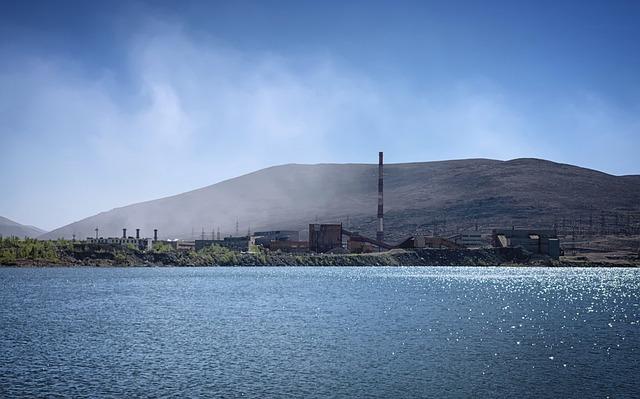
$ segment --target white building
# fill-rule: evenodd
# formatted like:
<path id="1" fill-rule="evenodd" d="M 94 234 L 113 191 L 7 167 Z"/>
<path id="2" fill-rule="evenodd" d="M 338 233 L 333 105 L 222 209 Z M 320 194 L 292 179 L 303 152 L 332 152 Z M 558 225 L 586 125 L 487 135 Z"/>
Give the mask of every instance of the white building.
<path id="1" fill-rule="evenodd" d="M 91 244 L 96 244 L 119 245 L 126 245 L 131 244 L 141 249 L 150 249 L 152 246 L 152 239 L 146 238 L 140 239 L 131 237 L 125 238 L 118 238 L 114 237 L 102 238 L 104 237 L 96 238 L 88 237 L 86 241 Z"/>
<path id="2" fill-rule="evenodd" d="M 480 248 L 489 246 L 489 242 L 487 238 L 483 237 L 481 233 L 477 232 L 471 233 L 463 233 L 455 235 L 449 238 L 452 241 L 467 248 Z"/>

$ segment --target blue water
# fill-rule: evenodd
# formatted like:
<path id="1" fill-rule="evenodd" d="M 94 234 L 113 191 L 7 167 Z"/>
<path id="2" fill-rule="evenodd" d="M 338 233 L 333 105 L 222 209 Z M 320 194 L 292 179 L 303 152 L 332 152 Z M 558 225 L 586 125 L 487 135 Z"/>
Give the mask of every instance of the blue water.
<path id="1" fill-rule="evenodd" d="M 629 269 L 411 268 L 104 268 L 0 269 L 0 397 L 66 396 L 70 397 L 420 397 L 640 397 L 640 270 Z"/>

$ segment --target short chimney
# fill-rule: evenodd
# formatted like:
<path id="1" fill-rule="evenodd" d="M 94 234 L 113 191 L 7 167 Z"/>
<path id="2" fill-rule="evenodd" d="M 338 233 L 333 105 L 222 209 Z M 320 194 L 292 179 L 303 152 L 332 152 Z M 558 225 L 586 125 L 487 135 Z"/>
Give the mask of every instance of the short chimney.
<path id="1" fill-rule="evenodd" d="M 158 230 L 156 229 L 154 229 L 154 241 L 157 241 L 158 239 Z"/>
<path id="2" fill-rule="evenodd" d="M 138 227 L 136 230 L 136 239 L 140 239 L 140 230 Z"/>
<path id="3" fill-rule="evenodd" d="M 126 228 L 123 228 L 122 231 L 123 231 L 122 238 L 127 238 L 126 233 Z"/>

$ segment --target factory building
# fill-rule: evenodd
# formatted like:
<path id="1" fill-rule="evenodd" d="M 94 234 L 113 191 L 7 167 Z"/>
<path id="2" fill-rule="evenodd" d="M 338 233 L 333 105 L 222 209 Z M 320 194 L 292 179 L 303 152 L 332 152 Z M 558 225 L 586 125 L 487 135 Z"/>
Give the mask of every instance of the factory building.
<path id="1" fill-rule="evenodd" d="M 133 245 L 142 250 L 152 249 L 152 240 L 148 238 L 140 238 L 140 229 L 136 229 L 136 238 L 127 236 L 127 228 L 122 228 L 122 237 L 98 237 L 98 228 L 96 228 L 96 237 L 87 237 L 86 242 L 90 244 L 107 245 Z"/>
<path id="2" fill-rule="evenodd" d="M 550 256 L 551 258 L 558 259 L 561 254 L 560 243 L 555 230 L 516 229 L 495 229 L 492 234 L 493 246 L 500 248 L 514 248 L 519 247 L 533 254 L 538 254 Z"/>
<path id="3" fill-rule="evenodd" d="M 86 242 L 90 244 L 107 245 L 133 245 L 140 249 L 144 250 L 152 248 L 152 240 L 146 238 L 142 239 L 130 237 L 123 238 L 111 237 L 105 238 L 101 237 L 97 238 L 91 237 L 87 237 Z"/>
<path id="4" fill-rule="evenodd" d="M 277 230 L 273 231 L 269 231 L 257 232 L 253 233 L 251 239 L 251 243 L 255 245 L 259 245 L 265 248 L 271 248 L 273 242 L 278 241 L 287 241 L 298 242 L 300 239 L 300 235 L 298 231 L 288 230 Z"/>
<path id="5" fill-rule="evenodd" d="M 309 224 L 309 251 L 317 253 L 322 253 L 330 251 L 337 248 L 342 248 L 342 224 Z"/>
<path id="6" fill-rule="evenodd" d="M 449 240 L 454 242 L 466 248 L 481 248 L 489 246 L 489 239 L 484 237 L 481 233 L 475 232 L 473 233 L 465 233 L 457 234 L 453 236 L 449 237 Z"/>
<path id="7" fill-rule="evenodd" d="M 191 251 L 195 250 L 195 241 L 193 240 L 182 240 L 174 239 L 176 240 L 171 240 L 161 241 L 164 243 L 172 247 L 173 249 L 181 251 Z"/>
<path id="8" fill-rule="evenodd" d="M 157 245 L 163 244 L 168 246 L 175 250 L 184 251 L 190 251 L 194 250 L 195 246 L 195 242 L 192 240 L 166 239 L 168 240 L 157 240 L 152 242 Z"/>

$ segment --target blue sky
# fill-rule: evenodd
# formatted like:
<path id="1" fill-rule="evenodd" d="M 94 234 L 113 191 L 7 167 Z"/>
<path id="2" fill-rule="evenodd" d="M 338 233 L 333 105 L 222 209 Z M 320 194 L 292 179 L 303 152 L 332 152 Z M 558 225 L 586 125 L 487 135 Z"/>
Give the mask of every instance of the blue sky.
<path id="1" fill-rule="evenodd" d="M 464 158 L 496 158 L 538 157 L 588 167 L 615 174 L 640 174 L 640 5 L 638 1 L 371 2 L 265 1 L 201 2 L 51 2 L 0 2 L 0 170 L 4 189 L 0 198 L 0 215 L 49 230 L 111 208 L 183 192 L 278 163 L 376 162 L 376 152 L 384 149 L 387 162 L 425 161 Z"/>

